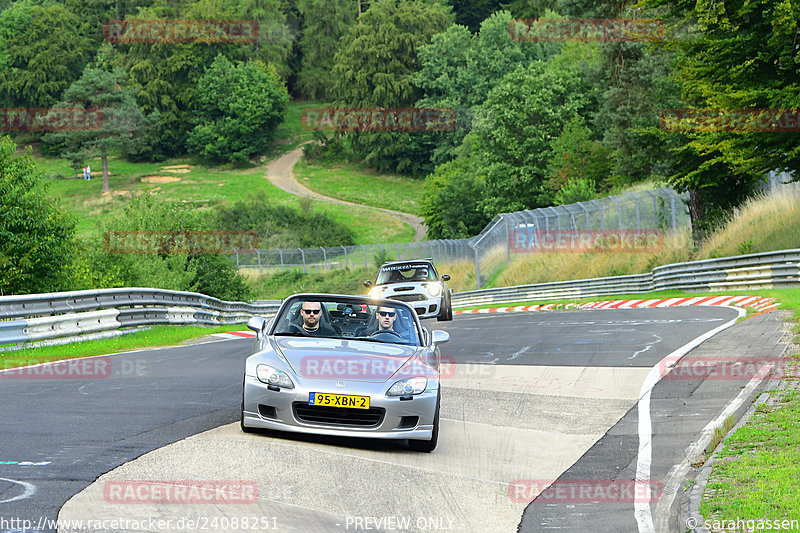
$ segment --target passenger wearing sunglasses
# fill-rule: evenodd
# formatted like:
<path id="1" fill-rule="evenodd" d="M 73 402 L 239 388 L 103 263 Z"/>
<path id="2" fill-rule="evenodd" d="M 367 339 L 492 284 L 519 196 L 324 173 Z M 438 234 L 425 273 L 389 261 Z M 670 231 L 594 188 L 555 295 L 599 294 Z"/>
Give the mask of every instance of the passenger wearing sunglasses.
<path id="1" fill-rule="evenodd" d="M 302 303 L 301 311 L 301 315 L 303 322 L 302 326 L 305 333 L 311 336 L 332 337 L 336 337 L 337 333 L 331 328 L 321 323 L 322 316 L 322 307 L 320 302 L 307 301 Z"/>

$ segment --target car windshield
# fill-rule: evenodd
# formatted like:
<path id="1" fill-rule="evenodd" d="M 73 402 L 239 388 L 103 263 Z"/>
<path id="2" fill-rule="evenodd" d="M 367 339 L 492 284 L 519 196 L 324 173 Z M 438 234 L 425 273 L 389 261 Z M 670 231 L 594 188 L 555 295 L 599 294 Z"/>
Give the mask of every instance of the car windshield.
<path id="1" fill-rule="evenodd" d="M 315 299 L 307 297 L 293 297 L 283 308 L 275 323 L 274 336 L 298 336 L 321 337 L 339 339 L 356 339 L 416 346 L 420 346 L 420 337 L 412 310 L 396 303 L 377 304 L 374 300 L 363 298 L 333 299 Z"/>
<path id="2" fill-rule="evenodd" d="M 385 265 L 380 267 L 376 282 L 377 285 L 411 281 L 437 281 L 436 273 L 430 264 L 422 263 L 410 263 L 408 264 L 403 264 Z"/>

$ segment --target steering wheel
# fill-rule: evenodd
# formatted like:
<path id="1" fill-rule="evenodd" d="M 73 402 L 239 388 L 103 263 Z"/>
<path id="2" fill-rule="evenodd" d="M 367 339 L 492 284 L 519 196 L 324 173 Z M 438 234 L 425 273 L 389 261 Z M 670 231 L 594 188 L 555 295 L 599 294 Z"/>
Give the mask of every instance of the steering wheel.
<path id="1" fill-rule="evenodd" d="M 399 340 L 403 340 L 401 334 L 393 330 L 378 330 L 370 335 L 369 338 L 374 338 L 378 339 L 381 335 L 389 335 L 389 338 L 384 340 L 392 341 Z"/>

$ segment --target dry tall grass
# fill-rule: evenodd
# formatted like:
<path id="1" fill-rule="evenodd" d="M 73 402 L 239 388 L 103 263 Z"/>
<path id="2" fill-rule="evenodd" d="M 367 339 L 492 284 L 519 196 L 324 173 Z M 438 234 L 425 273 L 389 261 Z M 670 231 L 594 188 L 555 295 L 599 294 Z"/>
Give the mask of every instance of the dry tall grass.
<path id="1" fill-rule="evenodd" d="M 441 275 L 447 274 L 451 276 L 448 286 L 456 292 L 475 289 L 476 285 L 475 267 L 474 262 L 466 261 L 456 261 L 447 263 L 436 263 L 436 267 Z"/>
<path id="2" fill-rule="evenodd" d="M 750 199 L 740 209 L 737 216 L 733 218 L 723 227 L 707 239 L 699 254 L 700 258 L 720 257 L 762 252 L 800 247 L 800 188 L 790 186 L 770 195 L 760 195 Z"/>
<path id="3" fill-rule="evenodd" d="M 690 234 L 687 230 L 668 234 L 664 238 L 663 248 L 659 251 L 643 253 L 617 252 L 555 253 L 537 253 L 512 255 L 512 263 L 497 277 L 496 286 L 507 286 L 558 281 L 644 273 L 659 265 L 690 260 L 691 242 Z"/>
<path id="4" fill-rule="evenodd" d="M 507 286 L 623 275 L 649 272 L 656 266 L 708 258 L 731 256 L 785 249 L 800 248 L 800 195 L 797 187 L 785 187 L 779 192 L 755 197 L 747 201 L 727 224 L 711 236 L 699 250 L 693 250 L 689 229 L 665 236 L 663 249 L 656 253 L 616 253 L 602 252 L 580 253 L 537 253 L 512 255 L 512 261 L 497 277 L 494 286 Z"/>

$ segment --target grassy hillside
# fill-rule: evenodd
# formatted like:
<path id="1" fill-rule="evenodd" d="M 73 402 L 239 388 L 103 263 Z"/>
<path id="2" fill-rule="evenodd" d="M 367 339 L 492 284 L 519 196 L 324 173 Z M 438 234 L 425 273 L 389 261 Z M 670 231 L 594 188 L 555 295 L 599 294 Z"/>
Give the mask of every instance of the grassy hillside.
<path id="1" fill-rule="evenodd" d="M 423 192 L 424 180 L 389 174 L 380 174 L 365 168 L 361 165 L 343 162 L 337 162 L 332 165 L 313 164 L 302 159 L 295 167 L 295 174 L 299 182 L 314 191 L 327 196 L 356 203 L 389 209 L 407 213 L 416 214 L 419 200 Z"/>

